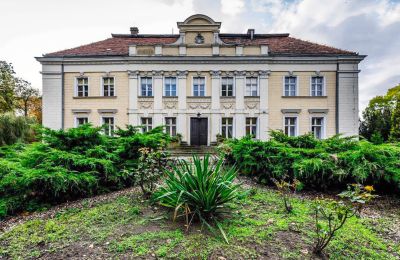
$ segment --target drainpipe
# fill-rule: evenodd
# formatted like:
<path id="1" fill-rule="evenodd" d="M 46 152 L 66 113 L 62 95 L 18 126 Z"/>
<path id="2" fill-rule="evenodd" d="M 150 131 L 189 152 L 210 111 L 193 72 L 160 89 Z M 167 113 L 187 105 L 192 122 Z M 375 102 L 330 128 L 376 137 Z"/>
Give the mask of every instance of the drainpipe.
<path id="1" fill-rule="evenodd" d="M 62 113 L 61 118 L 62 120 L 61 129 L 64 129 L 64 111 L 65 113 L 64 104 L 65 103 L 64 100 L 65 100 L 64 95 L 64 91 L 65 93 L 64 88 L 64 64 L 61 64 L 61 74 L 62 86 L 61 84 L 62 90 L 62 101 L 61 99 Z"/>
<path id="2" fill-rule="evenodd" d="M 336 134 L 339 134 L 339 62 L 337 62 L 336 79 L 336 90 L 335 107 L 335 120 Z"/>

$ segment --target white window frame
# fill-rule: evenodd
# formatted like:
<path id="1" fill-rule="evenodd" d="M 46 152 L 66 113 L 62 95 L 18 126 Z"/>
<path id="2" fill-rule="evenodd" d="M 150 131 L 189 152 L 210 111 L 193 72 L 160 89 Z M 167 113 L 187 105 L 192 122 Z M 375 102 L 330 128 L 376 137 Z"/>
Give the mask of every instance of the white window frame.
<path id="1" fill-rule="evenodd" d="M 77 76 L 76 78 L 75 76 L 75 81 L 74 96 L 77 97 L 89 97 L 90 95 L 90 90 L 89 92 L 90 86 L 90 78 L 87 76 Z M 78 96 L 78 79 L 83 79 L 81 78 L 86 78 L 88 83 L 87 84 L 87 89 L 88 91 L 87 90 L 88 95 L 86 96 Z"/>
<path id="2" fill-rule="evenodd" d="M 312 79 L 315 77 L 321 77 L 322 79 L 322 94 L 321 96 L 326 96 L 326 77 L 324 76 L 312 75 L 314 76 L 310 76 L 310 86 L 309 90 L 310 88 L 309 95 L 312 96 L 313 96 L 312 87 Z M 315 97 L 319 97 L 320 96 L 315 96 Z"/>
<path id="3" fill-rule="evenodd" d="M 327 118 L 326 114 L 320 115 L 322 114 L 311 114 L 309 118 L 309 130 L 311 134 L 312 132 L 312 118 L 323 118 L 322 131 L 322 133 L 321 140 L 326 138 L 326 132 Z"/>
<path id="4" fill-rule="evenodd" d="M 259 77 L 255 76 L 248 76 L 250 77 L 245 77 L 244 92 L 245 96 L 248 97 L 259 97 Z M 247 95 L 247 79 L 250 78 L 256 78 L 256 94 L 255 96 L 251 95 Z M 251 89 L 250 92 L 252 92 Z"/>
<path id="5" fill-rule="evenodd" d="M 225 126 L 226 129 L 229 125 L 228 126 L 224 125 L 226 126 L 223 125 L 223 120 L 224 118 L 228 118 L 232 119 L 232 125 L 231 123 L 232 129 L 232 137 L 230 138 L 234 138 L 235 134 L 234 136 L 235 133 L 234 132 L 235 127 L 233 126 L 235 126 L 234 121 L 234 117 L 230 116 L 225 116 L 221 117 L 220 125 L 221 127 L 220 131 L 221 137 L 223 132 L 222 130 Z M 230 137 L 222 136 L 225 138 L 229 138 Z"/>
<path id="6" fill-rule="evenodd" d="M 285 89 L 285 81 L 286 77 L 292 77 L 296 78 L 296 82 L 295 91 L 296 92 L 294 96 L 298 96 L 299 96 L 299 77 L 296 75 L 285 75 L 284 77 L 283 75 L 282 82 L 283 82 L 282 87 L 282 96 L 289 97 L 293 97 L 293 96 L 287 95 L 286 96 Z"/>
<path id="7" fill-rule="evenodd" d="M 167 76 L 163 78 L 163 95 L 166 97 L 177 97 L 178 95 L 178 78 L 175 76 Z M 175 95 L 173 96 L 167 96 L 166 93 L 167 95 L 166 88 L 166 80 L 169 79 L 170 79 L 173 78 L 175 79 Z"/>
<path id="8" fill-rule="evenodd" d="M 140 124 L 142 127 L 142 132 L 144 133 L 149 131 L 153 129 L 153 124 L 154 122 L 153 117 L 149 117 L 143 116 L 145 117 L 140 117 Z M 147 122 L 146 126 L 144 123 L 143 125 L 143 119 L 151 119 L 151 129 L 149 129 L 149 125 Z M 146 130 L 144 129 L 145 127 L 146 129 Z"/>
<path id="9" fill-rule="evenodd" d="M 194 79 L 197 78 L 204 78 L 204 96 L 207 96 L 207 80 L 206 76 L 192 76 L 192 96 L 195 97 L 204 97 L 202 96 L 195 96 L 194 93 L 195 95 L 194 88 Z"/>
<path id="10" fill-rule="evenodd" d="M 78 121 L 79 119 L 83 118 L 87 118 L 87 123 L 91 122 L 89 120 L 89 116 L 87 115 L 76 115 L 75 118 L 74 122 L 74 126 L 75 128 L 79 126 Z"/>
<path id="11" fill-rule="evenodd" d="M 255 116 L 249 116 L 245 117 L 245 129 L 244 129 L 245 131 L 244 132 L 247 137 L 248 134 L 246 133 L 247 123 L 247 118 L 255 118 L 256 120 L 256 135 L 252 138 L 257 139 L 258 139 L 259 133 L 259 118 Z"/>
<path id="12" fill-rule="evenodd" d="M 143 97 L 154 97 L 154 81 L 153 77 L 149 76 L 141 76 L 139 79 L 139 91 L 140 95 L 138 96 Z M 149 79 L 150 77 L 151 81 L 152 95 L 142 95 L 142 79 L 145 79 L 143 78 Z M 148 93 L 148 89 L 146 89 L 146 93 Z"/>
<path id="13" fill-rule="evenodd" d="M 100 120 L 101 120 L 100 124 L 101 126 L 105 125 L 104 120 L 106 118 L 113 118 L 113 131 L 110 131 L 111 132 L 107 135 L 109 136 L 113 136 L 113 132 L 115 131 L 116 124 L 115 123 L 115 116 L 106 115 L 102 115 Z M 104 134 L 107 134 L 104 131 L 103 129 Z"/>
<path id="14" fill-rule="evenodd" d="M 170 117 L 168 116 L 164 118 L 165 125 L 166 127 L 165 129 L 167 134 L 171 135 L 169 136 L 176 136 L 177 134 L 177 117 Z M 171 127 L 175 127 L 175 135 L 172 135 L 171 132 L 172 131 L 167 131 L 167 119 L 173 119 L 171 118 L 175 119 L 175 124 L 170 125 Z M 171 128 L 170 130 L 172 130 Z"/>
<path id="15" fill-rule="evenodd" d="M 295 133 L 294 137 L 300 136 L 299 135 L 299 115 L 295 114 L 285 114 L 284 113 L 282 122 L 283 127 L 282 130 L 283 128 L 283 133 L 286 134 L 285 131 L 285 127 L 286 127 L 285 123 L 285 119 L 288 118 L 296 118 L 296 122 Z"/>
<path id="16" fill-rule="evenodd" d="M 225 77 L 221 77 L 220 82 L 220 96 L 223 97 L 235 97 L 236 93 L 235 94 L 236 82 L 235 77 L 227 76 L 223 76 Z M 224 78 L 232 78 L 232 96 L 223 96 L 222 94 L 222 90 L 223 82 L 222 82 Z"/>
<path id="17" fill-rule="evenodd" d="M 101 84 L 100 88 L 101 88 L 100 90 L 101 96 L 106 97 L 113 97 L 117 96 L 116 93 L 116 83 L 115 76 L 103 76 L 101 79 L 100 86 Z M 113 88 L 114 92 L 112 96 L 109 95 L 107 96 L 104 95 L 104 79 L 107 78 L 113 78 Z"/>

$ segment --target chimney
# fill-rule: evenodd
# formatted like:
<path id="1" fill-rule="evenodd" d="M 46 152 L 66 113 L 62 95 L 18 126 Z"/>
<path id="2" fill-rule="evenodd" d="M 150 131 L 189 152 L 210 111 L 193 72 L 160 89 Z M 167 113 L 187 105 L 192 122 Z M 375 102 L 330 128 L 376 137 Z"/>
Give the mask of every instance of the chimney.
<path id="1" fill-rule="evenodd" d="M 137 36 L 139 32 L 139 31 L 138 27 L 130 27 L 131 36 L 132 35 Z"/>
<path id="2" fill-rule="evenodd" d="M 248 29 L 247 34 L 250 38 L 252 41 L 254 39 L 255 29 Z"/>

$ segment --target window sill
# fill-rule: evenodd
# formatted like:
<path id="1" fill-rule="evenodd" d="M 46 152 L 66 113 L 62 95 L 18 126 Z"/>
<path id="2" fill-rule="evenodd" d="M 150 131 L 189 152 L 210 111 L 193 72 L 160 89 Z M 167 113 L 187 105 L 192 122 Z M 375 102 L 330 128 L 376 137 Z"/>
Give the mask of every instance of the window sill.
<path id="1" fill-rule="evenodd" d="M 116 96 L 81 96 L 83 97 L 79 96 L 74 96 L 73 99 L 114 99 L 118 97 Z"/>
<path id="2" fill-rule="evenodd" d="M 327 98 L 327 96 L 282 96 L 282 98 L 310 98 L 312 99 L 317 98 L 315 99 L 322 98 Z"/>
<path id="3" fill-rule="evenodd" d="M 191 99 L 189 98 L 194 98 L 192 99 L 200 98 L 211 99 L 211 96 L 187 96 L 187 98 Z"/>
<path id="4" fill-rule="evenodd" d="M 260 98 L 260 96 L 244 96 L 244 98 Z"/>
<path id="5" fill-rule="evenodd" d="M 171 99 L 175 99 L 179 97 L 177 96 L 164 96 L 161 98 L 166 98 L 166 99 L 170 98 Z"/>
<path id="6" fill-rule="evenodd" d="M 152 99 L 155 97 L 153 96 L 138 96 L 138 98 L 145 99 Z"/>
<path id="7" fill-rule="evenodd" d="M 221 99 L 231 99 L 235 98 L 235 96 L 220 96 Z"/>

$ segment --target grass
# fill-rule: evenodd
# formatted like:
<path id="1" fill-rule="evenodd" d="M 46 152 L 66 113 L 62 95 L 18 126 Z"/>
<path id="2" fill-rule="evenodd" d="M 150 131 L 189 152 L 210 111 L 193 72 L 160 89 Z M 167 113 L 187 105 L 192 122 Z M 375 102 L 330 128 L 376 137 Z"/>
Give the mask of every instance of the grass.
<path id="1" fill-rule="evenodd" d="M 314 238 L 312 212 L 312 201 L 308 199 L 296 198 L 291 199 L 295 211 L 291 214 L 285 213 L 281 199 L 277 192 L 262 188 L 251 188 L 247 197 L 230 203 L 231 215 L 222 222 L 223 227 L 230 243 L 226 243 L 219 233 L 213 234 L 201 225 L 193 225 L 187 233 L 182 222 L 175 223 L 171 221 L 171 212 L 142 200 L 139 194 L 124 195 L 106 202 L 90 203 L 83 201 L 80 208 L 69 208 L 59 212 L 52 218 L 30 220 L 16 226 L 0 235 L 0 258 L 20 259 L 41 257 L 54 258 L 82 257 L 95 258 L 127 258 L 132 257 L 155 258 L 192 258 L 199 259 L 224 257 L 228 259 L 274 258 L 299 259 L 310 257 Z M 391 220 L 385 219 L 382 223 L 373 219 L 352 217 L 327 248 L 327 254 L 333 259 L 398 259 L 400 255 L 400 245 L 383 235 Z"/>

